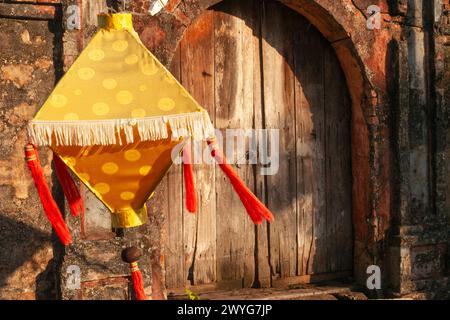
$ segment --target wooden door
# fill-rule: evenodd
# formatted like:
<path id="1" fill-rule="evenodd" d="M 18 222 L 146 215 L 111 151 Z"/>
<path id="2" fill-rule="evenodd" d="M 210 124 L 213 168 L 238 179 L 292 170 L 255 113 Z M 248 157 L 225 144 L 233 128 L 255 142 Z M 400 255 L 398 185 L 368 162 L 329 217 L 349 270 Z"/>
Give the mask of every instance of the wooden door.
<path id="1" fill-rule="evenodd" d="M 274 175 L 260 175 L 261 164 L 234 166 L 238 173 L 275 214 L 275 222 L 254 227 L 231 186 L 218 167 L 207 164 L 195 165 L 199 209 L 196 215 L 189 214 L 184 208 L 182 175 L 180 166 L 174 166 L 164 182 L 164 189 L 168 194 L 165 261 L 167 287 L 174 288 L 211 283 L 224 287 L 269 286 L 284 278 L 309 279 L 311 275 L 340 275 L 352 270 L 351 178 L 350 137 L 350 102 L 344 77 L 332 47 L 306 19 L 277 1 L 227 0 L 205 12 L 188 28 L 173 59 L 171 69 L 178 79 L 209 112 L 216 128 L 224 130 L 230 128 L 279 129 L 279 171 Z"/>

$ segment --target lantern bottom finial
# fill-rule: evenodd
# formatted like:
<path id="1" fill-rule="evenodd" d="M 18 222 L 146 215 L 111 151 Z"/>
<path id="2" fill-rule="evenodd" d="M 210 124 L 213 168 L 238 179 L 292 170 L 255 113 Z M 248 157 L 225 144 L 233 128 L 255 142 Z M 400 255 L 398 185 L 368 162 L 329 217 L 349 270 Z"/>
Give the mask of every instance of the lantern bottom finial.
<path id="1" fill-rule="evenodd" d="M 145 204 L 143 207 L 139 209 L 127 208 L 121 209 L 111 214 L 111 223 L 113 228 L 127 228 L 136 227 L 142 225 L 146 223 L 148 219 L 147 208 Z"/>

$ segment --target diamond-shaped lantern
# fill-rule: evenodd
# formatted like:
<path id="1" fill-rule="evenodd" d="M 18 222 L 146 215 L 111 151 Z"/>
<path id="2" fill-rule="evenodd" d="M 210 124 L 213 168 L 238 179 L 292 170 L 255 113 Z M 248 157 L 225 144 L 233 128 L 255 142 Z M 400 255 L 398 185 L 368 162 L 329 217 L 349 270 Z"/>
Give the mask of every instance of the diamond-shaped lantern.
<path id="1" fill-rule="evenodd" d="M 208 140 L 215 157 L 235 188 L 254 222 L 259 223 L 264 218 L 270 220 L 273 216 L 246 187 L 221 155 L 214 141 L 214 131 L 208 115 L 173 76 L 144 46 L 132 26 L 132 14 L 100 14 L 99 19 L 100 29 L 57 85 L 34 119 L 29 124 L 28 131 L 31 144 L 27 148 L 27 159 L 47 215 L 61 240 L 66 244 L 70 243 L 70 236 L 62 218 L 49 192 L 39 168 L 34 146 L 49 146 L 54 151 L 56 172 L 73 213 L 79 211 L 82 200 L 67 170 L 66 166 L 111 210 L 113 227 L 133 227 L 143 224 L 147 218 L 146 202 L 171 165 L 174 148 L 184 144 L 187 139 Z M 186 189 L 191 202 L 190 206 L 195 208 L 192 169 L 185 164 Z"/>

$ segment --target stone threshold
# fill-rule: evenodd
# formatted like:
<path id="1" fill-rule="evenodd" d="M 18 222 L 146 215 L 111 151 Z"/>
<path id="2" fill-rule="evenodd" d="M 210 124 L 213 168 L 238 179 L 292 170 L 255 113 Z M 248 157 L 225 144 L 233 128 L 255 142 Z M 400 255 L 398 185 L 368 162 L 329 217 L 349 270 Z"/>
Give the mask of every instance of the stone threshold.
<path id="1" fill-rule="evenodd" d="M 367 296 L 363 293 L 358 291 L 351 285 L 329 284 L 302 284 L 297 286 L 291 286 L 284 288 L 262 288 L 258 289 L 248 288 L 239 289 L 196 293 L 195 290 L 191 292 L 201 300 L 368 300 Z M 169 291 L 168 296 L 168 300 L 189 300 L 188 294 L 179 292 L 175 293 Z"/>

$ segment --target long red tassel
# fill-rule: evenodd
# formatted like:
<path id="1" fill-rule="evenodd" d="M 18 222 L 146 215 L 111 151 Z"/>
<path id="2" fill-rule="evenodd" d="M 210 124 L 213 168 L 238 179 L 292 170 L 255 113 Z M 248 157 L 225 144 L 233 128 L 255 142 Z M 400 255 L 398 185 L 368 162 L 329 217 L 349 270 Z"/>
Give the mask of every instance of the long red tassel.
<path id="1" fill-rule="evenodd" d="M 219 165 L 222 170 L 229 179 L 235 191 L 239 197 L 245 208 L 250 217 L 255 224 L 261 224 L 264 219 L 270 222 L 274 220 L 274 216 L 270 211 L 252 192 L 245 184 L 240 178 L 231 166 L 227 163 L 226 159 L 221 152 L 217 146 L 216 139 L 214 138 L 208 140 L 208 144 L 211 148 L 211 155 L 215 158 Z"/>
<path id="2" fill-rule="evenodd" d="M 56 174 L 61 185 L 65 196 L 69 205 L 72 216 L 77 216 L 84 211 L 84 203 L 77 186 L 73 180 L 69 172 L 67 167 L 63 161 L 54 153 L 53 158 Z"/>
<path id="3" fill-rule="evenodd" d="M 31 172 L 33 180 L 38 192 L 45 213 L 60 241 L 65 245 L 71 244 L 72 239 L 69 230 L 54 199 L 46 182 L 36 149 L 33 144 L 28 144 L 25 149 L 25 152 L 27 164 Z"/>
<path id="4" fill-rule="evenodd" d="M 183 150 L 183 169 L 185 186 L 186 196 L 186 207 L 189 212 L 194 213 L 197 211 L 197 201 L 195 189 L 194 177 L 192 161 L 190 148 L 191 148 L 190 143 L 187 143 Z"/>
<path id="5" fill-rule="evenodd" d="M 136 298 L 138 300 L 147 300 L 144 289 L 143 278 L 139 268 L 137 262 L 133 262 L 130 264 L 131 270 L 131 275 Z"/>
<path id="6" fill-rule="evenodd" d="M 142 255 L 142 251 L 136 246 L 132 246 L 124 249 L 121 254 L 122 260 L 130 264 L 131 273 L 133 285 L 135 293 L 136 300 L 147 300 L 144 290 L 144 285 L 142 275 L 139 269 L 138 265 L 138 261 Z"/>

